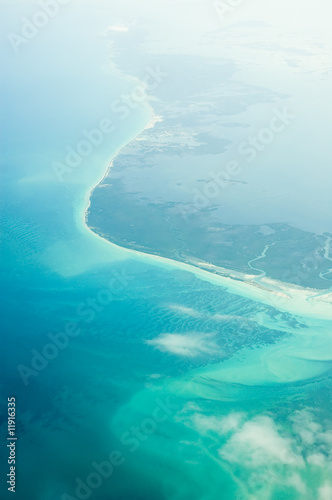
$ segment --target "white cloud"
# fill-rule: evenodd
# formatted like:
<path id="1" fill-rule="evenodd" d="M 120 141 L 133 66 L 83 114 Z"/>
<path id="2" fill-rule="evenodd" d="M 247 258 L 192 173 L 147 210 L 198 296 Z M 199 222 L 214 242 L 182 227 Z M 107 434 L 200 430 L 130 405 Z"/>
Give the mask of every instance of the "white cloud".
<path id="1" fill-rule="evenodd" d="M 298 474 L 295 474 L 291 476 L 288 481 L 289 486 L 291 486 L 295 488 L 299 493 L 304 494 L 306 493 L 307 489 L 306 485 L 302 479 Z"/>
<path id="2" fill-rule="evenodd" d="M 237 463 L 252 468 L 278 464 L 283 465 L 291 465 L 300 467 L 304 466 L 303 458 L 295 453 L 292 449 L 291 444 L 291 440 L 280 435 L 274 422 L 270 417 L 264 416 L 258 416 L 244 424 L 238 432 L 234 433 L 227 443 L 219 451 L 221 457 L 225 460 L 233 463 Z"/>
<path id="3" fill-rule="evenodd" d="M 311 474 L 316 474 L 319 468 L 325 477 L 330 477 L 332 469 L 332 458 L 331 449 L 332 437 L 328 422 L 315 416 L 315 409 L 296 411 L 288 417 L 286 426 L 280 426 L 268 415 L 261 415 L 248 419 L 248 414 L 241 412 L 233 412 L 224 416 L 205 414 L 203 408 L 191 403 L 186 406 L 179 420 L 187 426 L 217 444 L 220 458 L 230 464 L 239 466 L 238 470 L 239 479 L 245 481 L 248 494 L 248 498 L 269 498 L 273 485 L 296 490 L 301 497 L 313 496 L 319 500 L 332 500 L 332 483 L 322 483 L 319 491 L 317 486 L 314 494 L 312 481 L 310 481 Z"/>
<path id="4" fill-rule="evenodd" d="M 215 432 L 222 435 L 227 433 L 238 429 L 243 422 L 245 415 L 244 413 L 232 413 L 227 416 L 221 418 L 213 416 L 208 416 L 200 414 L 195 414 L 193 417 L 193 421 L 194 425 L 199 432 L 204 433 L 210 431 Z"/>
<path id="5" fill-rule="evenodd" d="M 213 355 L 222 353 L 219 347 L 212 339 L 212 335 L 204 334 L 194 332 L 196 333 L 178 334 L 169 334 L 171 333 L 162 334 L 155 339 L 144 341 L 149 345 L 153 346 L 160 350 L 160 351 L 182 356 L 193 357 L 206 354 Z"/>
<path id="6" fill-rule="evenodd" d="M 245 323 L 249 322 L 248 318 L 236 315 L 230 315 L 217 313 L 213 314 L 206 312 L 202 312 L 198 311 L 193 308 L 188 307 L 175 304 L 170 304 L 169 309 L 173 310 L 182 314 L 187 315 L 194 318 L 199 318 L 210 319 L 219 322 L 236 321 L 245 322 Z"/>
<path id="7" fill-rule="evenodd" d="M 323 467 L 329 462 L 331 463 L 332 453 L 332 431 L 327 424 L 327 422 L 318 423 L 315 418 L 312 412 L 307 410 L 302 410 L 294 413 L 294 414 L 291 418 L 294 432 L 299 436 L 305 449 L 306 449 L 308 454 L 306 459 L 308 464 Z"/>
<path id="8" fill-rule="evenodd" d="M 324 467 L 326 464 L 326 456 L 321 453 L 315 453 L 308 455 L 306 459 L 308 464 L 311 465 L 320 467 Z"/>
<path id="9" fill-rule="evenodd" d="M 319 500 L 332 500 L 332 484 L 330 483 L 326 483 L 321 487 L 319 488 L 318 495 Z"/>
<path id="10" fill-rule="evenodd" d="M 198 318 L 203 316 L 202 313 L 199 312 L 192 308 L 179 305 L 175 304 L 171 304 L 169 307 L 170 309 L 175 311 L 189 316 Z"/>
<path id="11" fill-rule="evenodd" d="M 317 434 L 321 432 L 321 426 L 314 421 L 313 416 L 310 412 L 306 410 L 297 411 L 292 418 L 294 431 L 300 436 L 303 443 L 307 445 L 311 445 L 314 444 L 317 438 Z"/>
<path id="12" fill-rule="evenodd" d="M 120 25 L 118 26 L 109 26 L 107 29 L 108 32 L 128 32 L 129 30 L 128 26 Z"/>

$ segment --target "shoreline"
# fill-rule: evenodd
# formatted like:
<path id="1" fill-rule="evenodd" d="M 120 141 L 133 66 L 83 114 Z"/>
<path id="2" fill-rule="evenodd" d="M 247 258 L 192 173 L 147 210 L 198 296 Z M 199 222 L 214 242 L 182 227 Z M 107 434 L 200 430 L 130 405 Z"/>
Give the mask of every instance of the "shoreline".
<path id="1" fill-rule="evenodd" d="M 331 319 L 330 309 L 332 304 L 332 295 L 329 289 L 321 290 L 310 288 L 305 288 L 271 279 L 265 276 L 260 279 L 258 284 L 253 276 L 227 269 L 220 268 L 223 273 L 217 274 L 209 271 L 194 263 L 188 263 L 153 254 L 143 252 L 115 244 L 97 233 L 89 226 L 87 221 L 93 192 L 103 181 L 108 175 L 116 159 L 125 147 L 138 137 L 144 131 L 152 128 L 159 117 L 155 115 L 152 106 L 148 103 L 144 103 L 151 109 L 151 120 L 128 142 L 119 148 L 108 164 L 106 169 L 98 181 L 85 192 L 83 212 L 79 207 L 78 222 L 82 224 L 82 228 L 92 236 L 111 246 L 115 250 L 123 252 L 126 259 L 131 257 L 135 260 L 167 269 L 180 270 L 191 273 L 197 278 L 223 288 L 230 292 L 248 299 L 263 303 L 274 308 L 303 316 L 317 316 L 322 319 Z"/>
<path id="2" fill-rule="evenodd" d="M 151 117 L 147 125 L 146 125 L 133 137 L 125 144 L 119 147 L 115 154 L 109 162 L 107 167 L 101 178 L 90 188 L 85 192 L 84 200 L 86 201 L 85 206 L 83 213 L 83 224 L 86 230 L 87 229 L 95 235 L 107 242 L 110 243 L 108 240 L 102 237 L 93 231 L 87 223 L 87 219 L 89 211 L 91 204 L 91 198 L 94 191 L 103 181 L 108 175 L 111 169 L 114 165 L 116 158 L 121 154 L 122 150 L 126 147 L 142 133 L 146 130 L 154 127 L 154 125 L 156 122 L 156 118 L 158 118 L 154 113 L 152 106 L 148 103 L 145 104 L 150 108 Z M 124 249 L 126 247 L 118 247 Z"/>

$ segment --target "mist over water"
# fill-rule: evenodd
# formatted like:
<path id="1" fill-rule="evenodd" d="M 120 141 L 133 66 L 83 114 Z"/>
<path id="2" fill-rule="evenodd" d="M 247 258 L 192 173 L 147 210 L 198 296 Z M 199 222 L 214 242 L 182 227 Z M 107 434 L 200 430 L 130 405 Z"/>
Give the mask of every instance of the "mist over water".
<path id="1" fill-rule="evenodd" d="M 103 180 L 112 160 L 148 126 L 153 117 L 154 102 L 146 96 L 135 105 L 119 112 L 118 100 L 138 86 L 138 75 L 115 65 L 116 49 L 103 34 L 108 26 L 125 29 L 107 3 L 100 2 L 95 5 L 67 3 L 52 20 L 16 52 L 7 40 L 1 52 L 9 73 L 1 78 L 2 133 L 5 146 L 2 152 L 1 249 L 3 349 L 1 353 L 1 406 L 6 417 L 7 397 L 15 396 L 17 401 L 17 500 L 65 500 L 94 498 L 100 500 L 264 500 L 291 499 L 325 500 L 332 498 L 331 466 L 332 442 L 331 409 L 331 300 L 325 289 L 318 290 L 271 279 L 261 268 L 261 260 L 248 259 L 258 272 L 249 275 L 229 267 L 228 273 L 198 265 L 194 259 L 183 259 L 158 251 L 162 230 L 154 235 L 156 248 L 129 244 L 125 219 L 117 245 L 86 225 L 86 210 L 94 211 L 92 190 Z M 17 5 L 4 4 L 4 33 L 21 30 L 21 16 L 31 19 L 37 8 L 28 3 Z M 118 232 L 122 221 L 118 212 L 105 223 L 105 234 L 114 226 Z M 1 470 L 7 472 L 7 457 L 1 447 Z M 154 59 L 144 65 L 141 76 L 155 67 Z M 326 236 L 322 245 L 328 266 L 329 254 Z M 258 92 L 254 98 L 273 101 L 271 96 Z M 122 205 L 124 193 L 120 190 L 114 197 Z M 1 433 L 6 440 L 7 422 L 5 417 Z M 2 474 L 1 487 L 10 499 Z M 162 189 L 156 187 L 155 196 L 164 195 Z M 144 230 L 148 234 L 150 221 L 147 217 Z M 199 243 L 192 238 L 193 253 Z M 323 276 L 329 278 L 326 268 L 322 268 Z M 254 230 L 247 238 L 255 240 Z"/>

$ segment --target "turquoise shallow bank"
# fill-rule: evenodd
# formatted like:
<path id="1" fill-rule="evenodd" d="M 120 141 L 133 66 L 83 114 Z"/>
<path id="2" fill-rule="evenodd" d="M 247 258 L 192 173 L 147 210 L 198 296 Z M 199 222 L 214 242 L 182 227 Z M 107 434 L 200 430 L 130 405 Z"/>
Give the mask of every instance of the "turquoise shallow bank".
<path id="1" fill-rule="evenodd" d="M 12 498 L 7 485 L 7 397 L 17 398 L 16 495 L 17 500 L 241 500 L 332 500 L 331 462 L 332 455 L 331 388 L 332 349 L 330 275 L 329 218 L 324 214 L 326 186 L 322 187 L 322 206 L 313 202 L 312 219 L 298 228 L 290 200 L 286 203 L 289 219 L 269 213 L 263 222 L 260 204 L 248 210 L 253 218 L 236 222 L 226 219 L 225 224 L 247 225 L 245 244 L 250 246 L 258 234 L 290 231 L 294 250 L 295 228 L 303 238 L 299 254 L 315 263 L 315 272 L 306 270 L 300 281 L 318 283 L 311 288 L 271 278 L 281 276 L 282 255 L 271 268 L 262 270 L 259 262 L 276 242 L 270 240 L 248 257 L 250 269 L 243 273 L 240 263 L 226 269 L 213 265 L 217 247 L 209 240 L 212 263 L 182 256 L 172 247 L 174 260 L 162 248 L 162 232 L 154 222 L 151 248 L 128 242 L 128 228 L 117 211 L 117 244 L 102 237 L 100 218 L 97 235 L 86 223 L 87 214 L 104 207 L 94 208 L 92 190 L 102 190 L 104 176 L 119 189 L 119 205 L 123 207 L 123 188 L 109 170 L 110 162 L 135 138 L 149 148 L 147 134 L 157 122 L 152 110 L 161 104 L 148 99 L 149 89 L 138 84 L 144 78 L 153 91 L 162 83 L 164 69 L 151 47 L 153 36 L 144 40 L 144 50 L 152 56 L 144 62 L 139 77 L 126 67 L 126 44 L 123 50 L 123 71 L 108 60 L 119 58 L 118 49 L 110 41 L 110 33 L 124 34 L 136 23 L 125 25 L 121 19 L 138 16 L 132 3 L 120 13 L 120 3 L 97 2 L 93 8 L 84 3 L 61 4 L 55 15 L 32 35 L 22 15 L 31 21 L 41 9 L 28 2 L 17 5 L 3 3 L 5 39 L 1 53 L 9 71 L 1 81 L 2 122 L 1 197 L 2 350 L 1 363 L 1 498 Z M 222 109 L 225 116 L 236 116 L 252 106 L 278 105 L 276 93 L 249 88 L 241 99 L 244 109 Z M 169 182 L 164 173 L 160 184 L 151 182 L 152 176 L 126 178 L 128 195 L 140 182 L 155 194 L 158 217 L 161 210 L 159 195 Z M 192 235 L 186 252 L 193 257 L 200 242 Z M 144 211 L 144 236 L 153 230 L 151 221 Z M 168 117 L 172 126 L 184 109 L 179 106 Z M 204 130 L 210 110 L 204 108 L 198 121 Z M 179 149 L 191 140 L 178 129 Z M 23 40 L 6 35 L 22 31 L 31 35 Z M 304 85 L 302 100 L 306 102 L 312 87 Z M 318 251 L 312 254 L 312 241 L 317 237 Z M 294 222 L 293 229 L 272 225 Z M 139 214 L 143 214 L 142 205 L 133 198 Z M 104 232 L 109 235 L 111 228 L 107 219 Z M 161 146 L 153 142 L 153 155 Z M 137 187 L 144 202 L 146 192 Z M 210 224 L 204 205 L 204 221 Z M 222 148 L 231 140 L 227 133 Z M 216 144 L 209 142 L 211 156 Z M 153 20 L 160 17 L 157 11 L 152 12 Z M 171 217 L 164 206 L 164 219 Z M 303 120 L 297 138 L 306 126 Z M 142 2 L 143 13 L 149 8 Z M 327 282 L 326 290 L 319 279 Z"/>

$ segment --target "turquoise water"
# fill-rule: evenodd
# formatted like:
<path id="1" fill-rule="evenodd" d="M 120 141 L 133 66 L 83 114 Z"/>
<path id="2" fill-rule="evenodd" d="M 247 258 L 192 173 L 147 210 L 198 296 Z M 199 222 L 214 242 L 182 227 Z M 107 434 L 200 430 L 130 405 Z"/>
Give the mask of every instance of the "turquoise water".
<path id="1" fill-rule="evenodd" d="M 327 499 L 332 498 L 331 467 L 332 441 L 331 416 L 331 303 L 328 295 L 274 281 L 246 280 L 239 275 L 226 277 L 183 263 L 116 246 L 95 234 L 84 222 L 91 192 L 107 172 L 110 162 L 152 119 L 152 109 L 145 99 L 123 120 L 113 105 L 120 95 L 131 91 L 136 82 L 108 63 L 109 48 L 98 35 L 104 28 L 104 11 L 68 5 L 15 55 L 9 44 L 4 45 L 3 58 L 9 68 L 6 79 L 2 76 L 2 153 L 1 248 L 3 349 L 1 353 L 1 403 L 6 413 L 7 397 L 17 397 L 17 499 L 50 500 L 95 499 L 108 500 Z M 86 139 L 86 132 L 100 128 L 106 119 L 115 124 L 112 132 L 103 132 L 103 139 L 70 171 L 66 170 L 60 183 L 53 162 L 64 164 L 66 155 Z M 4 33 L 17 27 L 21 16 L 34 14 L 32 7 L 22 5 L 8 12 Z M 1 471 L 8 473 L 3 443 Z M 10 497 L 1 473 L 1 489 Z M 1 434 L 6 438 L 6 419 Z"/>

